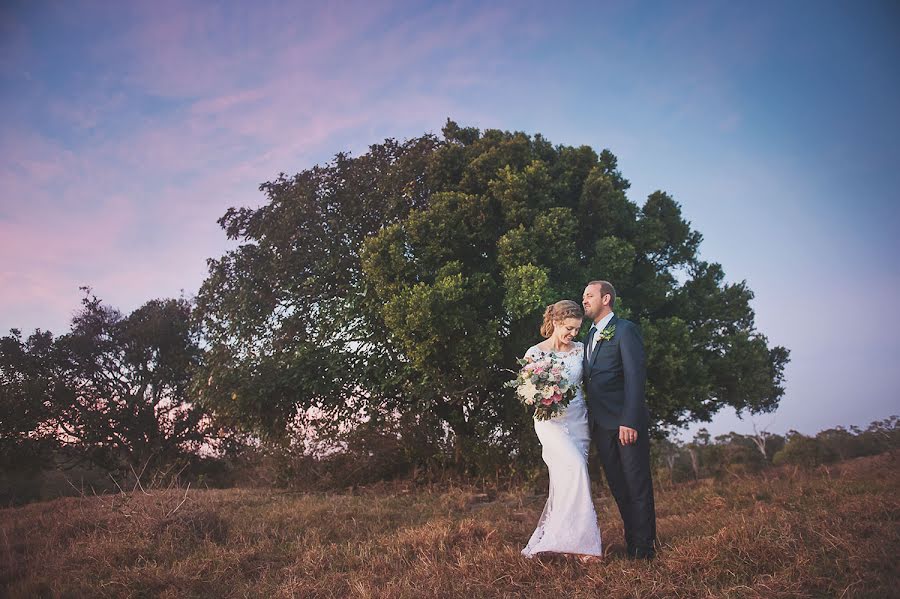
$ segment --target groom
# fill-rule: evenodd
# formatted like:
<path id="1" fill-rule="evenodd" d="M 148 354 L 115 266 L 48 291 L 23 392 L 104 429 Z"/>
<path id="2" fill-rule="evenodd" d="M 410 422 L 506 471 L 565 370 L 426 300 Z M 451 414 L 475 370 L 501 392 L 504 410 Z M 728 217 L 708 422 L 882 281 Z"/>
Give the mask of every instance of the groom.
<path id="1" fill-rule="evenodd" d="M 643 343 L 636 326 L 632 322 L 618 317 L 612 312 L 617 293 L 608 281 L 590 281 L 583 292 L 584 315 L 594 322 L 587 336 L 584 353 L 584 388 L 586 393 L 591 437 L 598 451 L 609 486 L 623 520 L 628 557 L 650 559 L 655 557 L 656 524 L 649 451 L 649 414 L 645 399 L 646 365 Z"/>

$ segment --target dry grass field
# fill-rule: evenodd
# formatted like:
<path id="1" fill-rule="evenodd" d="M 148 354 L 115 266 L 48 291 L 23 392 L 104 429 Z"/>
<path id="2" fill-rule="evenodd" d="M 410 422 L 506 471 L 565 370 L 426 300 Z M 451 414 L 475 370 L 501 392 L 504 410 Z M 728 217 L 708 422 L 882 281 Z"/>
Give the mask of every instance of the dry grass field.
<path id="1" fill-rule="evenodd" d="M 271 490 L 173 490 L 65 499 L 0 510 L 0 594 L 12 597 L 463 597 L 470 599 L 485 597 L 895 597 L 900 596 L 900 455 L 895 453 L 847 461 L 810 471 L 789 467 L 768 469 L 760 475 L 701 481 L 656 489 L 660 557 L 649 564 L 625 559 L 621 525 L 610 497 L 596 499 L 606 555 L 602 562 L 587 564 L 561 557 L 527 560 L 518 553 L 533 529 L 546 497 L 529 488 L 499 492 L 473 488 L 425 488 L 393 483 L 341 494 L 292 494 Z"/>

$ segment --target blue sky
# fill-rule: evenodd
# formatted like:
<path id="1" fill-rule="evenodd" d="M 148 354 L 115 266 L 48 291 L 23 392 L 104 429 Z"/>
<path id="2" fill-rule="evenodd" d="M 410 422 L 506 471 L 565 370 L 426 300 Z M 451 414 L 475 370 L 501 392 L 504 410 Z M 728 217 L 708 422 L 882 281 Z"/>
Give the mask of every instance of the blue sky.
<path id="1" fill-rule="evenodd" d="M 231 248 L 215 221 L 229 206 L 260 205 L 259 183 L 327 161 L 336 151 L 364 152 L 370 143 L 439 131 L 448 116 L 463 125 L 542 133 L 554 143 L 612 149 L 638 203 L 656 188 L 672 193 L 703 238 L 702 258 L 723 264 L 729 281 L 746 280 L 755 292 L 758 329 L 793 352 L 782 407 L 755 420 L 771 430 L 813 432 L 836 425 L 862 424 L 900 412 L 896 302 L 900 281 L 896 260 L 900 213 L 900 120 L 896 106 L 900 91 L 899 9 L 896 1 L 820 2 L 359 3 L 227 2 L 5 2 L 0 11 L 0 328 L 64 330 L 80 298 L 79 285 L 90 285 L 104 301 L 128 311 L 149 299 L 195 293 L 206 274 L 205 260 Z M 715 433 L 752 428 L 726 412 L 707 427 Z"/>

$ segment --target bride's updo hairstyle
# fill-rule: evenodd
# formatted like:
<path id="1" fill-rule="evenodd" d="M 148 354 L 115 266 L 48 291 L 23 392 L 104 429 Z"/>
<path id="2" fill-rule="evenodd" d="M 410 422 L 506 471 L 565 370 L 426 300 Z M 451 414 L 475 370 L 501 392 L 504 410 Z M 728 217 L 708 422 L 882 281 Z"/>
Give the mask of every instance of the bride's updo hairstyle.
<path id="1" fill-rule="evenodd" d="M 543 322 L 540 329 L 541 335 L 545 338 L 549 338 L 553 333 L 553 326 L 554 322 L 561 322 L 570 318 L 583 319 L 584 315 L 582 307 L 577 303 L 571 300 L 561 300 L 561 301 L 548 305 L 544 313 Z"/>

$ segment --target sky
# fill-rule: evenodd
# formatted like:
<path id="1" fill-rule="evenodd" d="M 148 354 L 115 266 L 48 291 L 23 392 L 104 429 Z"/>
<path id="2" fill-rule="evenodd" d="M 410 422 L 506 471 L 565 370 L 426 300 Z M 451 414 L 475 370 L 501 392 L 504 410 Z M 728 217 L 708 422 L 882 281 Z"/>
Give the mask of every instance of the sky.
<path id="1" fill-rule="evenodd" d="M 439 131 L 449 117 L 464 126 L 540 133 L 555 144 L 609 148 L 632 185 L 628 196 L 639 205 L 658 188 L 672 194 L 695 229 L 702 233 L 701 258 L 722 264 L 729 282 L 746 281 L 753 291 L 757 329 L 792 352 L 781 406 L 771 414 L 739 418 L 731 410 L 681 433 L 688 438 L 702 425 L 713 433 L 796 430 L 809 434 L 839 425 L 862 425 L 900 413 L 897 238 L 900 231 L 900 35 L 900 4 L 894 1 L 692 2 L 188 2 L 14 1 L 0 3 L 0 335 L 13 328 L 65 333 L 87 285 L 105 302 L 128 313 L 150 299 L 195 294 L 207 273 L 206 261 L 234 248 L 216 222 L 229 207 L 264 204 L 258 184 L 329 161 L 339 151 L 358 155 L 388 137 L 402 139 Z"/>

